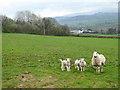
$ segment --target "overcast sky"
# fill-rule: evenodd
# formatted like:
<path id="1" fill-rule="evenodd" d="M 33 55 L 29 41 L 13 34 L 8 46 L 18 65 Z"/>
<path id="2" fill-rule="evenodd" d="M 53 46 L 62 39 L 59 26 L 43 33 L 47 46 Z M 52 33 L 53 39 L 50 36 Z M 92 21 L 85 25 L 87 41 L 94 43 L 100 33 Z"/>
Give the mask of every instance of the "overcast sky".
<path id="1" fill-rule="evenodd" d="M 31 11 L 37 14 L 40 14 L 41 17 L 48 17 L 63 16 L 65 15 L 77 13 L 82 14 L 90 14 L 98 12 L 117 12 L 118 6 L 118 1 L 120 0 L 0 0 L 0 14 L 5 15 L 9 17 L 13 18 L 15 17 L 15 13 L 18 11 L 22 11 L 27 10 Z"/>

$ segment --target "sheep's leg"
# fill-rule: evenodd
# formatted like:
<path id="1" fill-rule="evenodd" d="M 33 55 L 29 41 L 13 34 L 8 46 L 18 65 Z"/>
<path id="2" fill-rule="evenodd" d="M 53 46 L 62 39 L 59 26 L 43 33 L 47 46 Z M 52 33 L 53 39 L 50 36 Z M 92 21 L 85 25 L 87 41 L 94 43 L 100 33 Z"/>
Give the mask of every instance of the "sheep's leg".
<path id="1" fill-rule="evenodd" d="M 68 72 L 69 70 L 70 72 L 70 67 L 68 66 L 66 66 Z"/>
<path id="2" fill-rule="evenodd" d="M 77 66 L 78 72 L 79 70 L 79 66 Z"/>
<path id="3" fill-rule="evenodd" d="M 68 71 L 70 71 L 70 66 L 68 66 Z"/>
<path id="4" fill-rule="evenodd" d="M 98 67 L 98 74 L 100 71 L 100 67 Z"/>
<path id="5" fill-rule="evenodd" d="M 84 67 L 82 67 L 82 68 L 84 72 Z"/>
<path id="6" fill-rule="evenodd" d="M 83 71 L 85 71 L 85 67 L 83 67 Z"/>
<path id="7" fill-rule="evenodd" d="M 81 73 L 82 71 L 82 67 L 80 67 L 81 69 Z"/>
<path id="8" fill-rule="evenodd" d="M 103 72 L 103 66 L 101 66 L 101 72 Z"/>
<path id="9" fill-rule="evenodd" d="M 61 66 L 61 70 L 64 71 L 64 66 Z"/>
<path id="10" fill-rule="evenodd" d="M 66 65 L 67 71 L 70 71 L 68 69 L 68 65 L 67 67 Z"/>
<path id="11" fill-rule="evenodd" d="M 96 72 L 98 72 L 98 66 L 96 69 Z"/>
<path id="12" fill-rule="evenodd" d="M 100 67 L 98 66 L 97 65 L 96 72 L 100 72 Z"/>

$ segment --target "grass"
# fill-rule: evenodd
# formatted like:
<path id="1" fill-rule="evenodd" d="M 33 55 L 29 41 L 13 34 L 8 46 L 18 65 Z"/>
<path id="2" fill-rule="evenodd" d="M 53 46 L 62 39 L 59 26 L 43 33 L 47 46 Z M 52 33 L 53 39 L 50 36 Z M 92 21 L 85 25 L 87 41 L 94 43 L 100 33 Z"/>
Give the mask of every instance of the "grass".
<path id="1" fill-rule="evenodd" d="M 0 89 L 2 89 L 2 51 L 1 53 L 2 49 L 2 33 L 0 33 Z"/>
<path id="2" fill-rule="evenodd" d="M 2 43 L 3 47 L 2 48 L 2 70 L 3 68 L 2 77 L 2 87 L 5 88 L 118 88 L 118 39 L 104 38 L 100 38 L 70 37 L 47 36 L 38 35 L 22 34 L 10 34 L 4 33 L 2 37 L 3 42 Z M 95 71 L 95 67 L 91 66 L 91 62 L 92 54 L 94 50 L 98 51 L 100 53 L 104 54 L 107 60 L 106 59 L 106 64 L 104 67 L 104 72 L 102 73 L 96 73 Z M 85 59 L 87 63 L 87 67 L 85 72 L 82 72 L 75 70 L 74 65 L 73 66 L 75 59 L 83 58 L 81 57 L 85 58 Z M 60 63 L 59 59 L 61 58 L 64 59 L 69 58 L 67 57 L 71 58 L 71 71 L 69 72 L 65 71 L 61 71 L 60 67 Z"/>

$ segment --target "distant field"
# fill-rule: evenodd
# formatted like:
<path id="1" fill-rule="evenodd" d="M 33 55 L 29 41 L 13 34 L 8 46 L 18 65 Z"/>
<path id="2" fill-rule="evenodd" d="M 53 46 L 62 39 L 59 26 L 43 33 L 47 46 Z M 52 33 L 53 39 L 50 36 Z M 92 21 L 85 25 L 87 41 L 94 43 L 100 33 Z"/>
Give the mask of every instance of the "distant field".
<path id="1" fill-rule="evenodd" d="M 23 34 L 9 34 L 5 33 L 7 34 L 3 34 L 2 41 L 3 39 L 2 46 L 3 44 L 2 51 L 2 71 L 3 69 L 2 78 L 2 87 L 5 88 L 118 88 L 118 39 L 104 38 L 93 38 L 87 37 L 89 38 L 81 37 L 70 37 L 48 36 L 37 35 Z M 104 55 L 105 55 L 106 59 L 107 59 L 106 64 L 104 68 L 104 72 L 102 73 L 97 73 L 96 74 L 95 69 L 91 64 L 91 60 L 93 51 L 95 51 L 95 50 Z M 73 64 L 76 58 L 77 59 L 84 57 L 87 63 L 87 67 L 85 72 L 76 71 Z M 62 72 L 60 68 L 60 63 L 59 59 L 61 58 L 64 59 L 69 58 L 67 57 L 71 58 L 71 71 L 69 72 L 66 71 Z"/>
<path id="2" fill-rule="evenodd" d="M 74 34 L 73 32 L 73 35 L 84 35 L 97 36 L 106 36 L 110 37 L 108 36 L 113 37 L 118 37 L 119 36 L 120 38 L 120 34 L 111 34 L 113 35 L 105 34 L 87 34 L 83 33 L 79 34 Z"/>

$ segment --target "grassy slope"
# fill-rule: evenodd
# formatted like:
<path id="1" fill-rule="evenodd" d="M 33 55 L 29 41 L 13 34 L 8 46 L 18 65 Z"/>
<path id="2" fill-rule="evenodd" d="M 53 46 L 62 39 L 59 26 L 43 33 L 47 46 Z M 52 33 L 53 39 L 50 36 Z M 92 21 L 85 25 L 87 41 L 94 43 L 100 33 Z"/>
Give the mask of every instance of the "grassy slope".
<path id="1" fill-rule="evenodd" d="M 50 87 L 55 88 L 53 87 L 61 88 L 66 87 L 66 88 L 70 87 L 77 88 L 113 88 L 118 87 L 118 41 L 117 39 L 97 38 L 93 38 L 73 37 L 67 37 L 47 36 L 32 35 L 22 34 L 3 34 L 3 83 L 3 87 L 8 87 L 6 88 L 15 87 L 22 87 L 22 88 L 26 87 L 30 88 L 34 87 L 35 88 L 46 87 Z M 94 68 L 91 66 L 91 62 L 92 52 L 95 50 L 105 55 L 106 59 L 107 59 L 106 64 L 104 68 L 104 73 L 96 73 Z M 88 66 L 87 67 L 85 72 L 81 72 L 74 69 L 74 65 L 73 64 L 75 59 L 82 58 L 80 57 L 85 57 Z M 64 59 L 68 57 L 72 58 L 71 63 L 72 63 L 71 68 L 71 72 L 67 72 L 67 71 L 62 72 L 60 68 L 60 63 L 59 59 L 62 58 Z M 25 76 L 26 80 L 24 80 L 20 77 Z"/>

